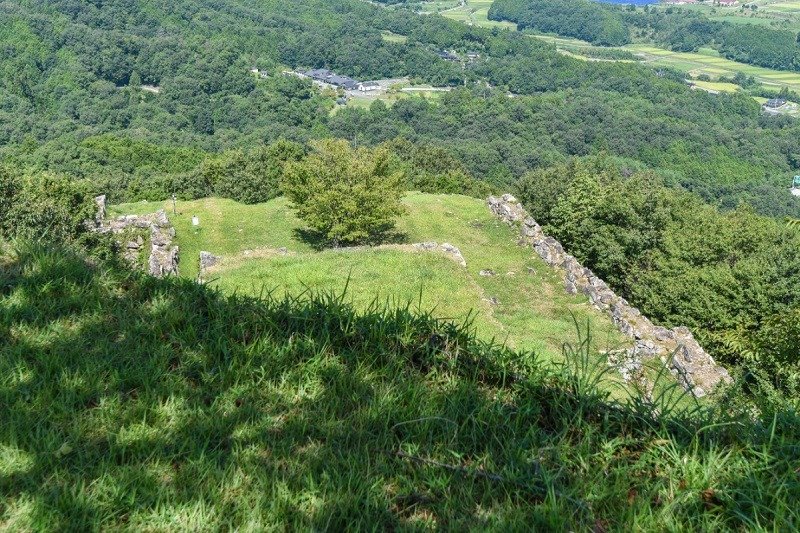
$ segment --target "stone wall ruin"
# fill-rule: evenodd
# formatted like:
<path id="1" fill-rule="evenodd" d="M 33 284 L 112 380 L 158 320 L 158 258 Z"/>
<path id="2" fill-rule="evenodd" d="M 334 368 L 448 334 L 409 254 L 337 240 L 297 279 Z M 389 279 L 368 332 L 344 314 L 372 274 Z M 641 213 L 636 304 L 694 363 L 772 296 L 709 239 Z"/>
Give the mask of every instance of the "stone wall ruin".
<path id="1" fill-rule="evenodd" d="M 716 363 L 694 338 L 690 330 L 684 327 L 669 329 L 654 324 L 636 308 L 614 293 L 609 286 L 589 269 L 582 266 L 576 258 L 566 252 L 561 244 L 553 237 L 545 235 L 541 228 L 512 195 L 508 194 L 499 197 L 489 197 L 488 204 L 491 211 L 507 224 L 520 226 L 520 244 L 532 247 L 547 264 L 563 273 L 565 291 L 570 294 L 582 294 L 588 297 L 592 305 L 609 316 L 621 333 L 634 341 L 634 346 L 619 353 L 609 354 L 609 363 L 617 367 L 625 380 L 632 380 L 641 374 L 644 362 L 658 357 L 676 377 L 685 390 L 690 391 L 697 397 L 701 397 L 714 390 L 719 384 L 732 382 L 728 372 Z"/>
<path id="2" fill-rule="evenodd" d="M 110 219 L 106 219 L 106 196 L 96 197 L 97 210 L 96 231 L 103 233 L 109 233 L 125 241 L 117 240 L 118 245 L 123 249 L 123 257 L 133 264 L 137 264 L 139 255 L 146 244 L 141 232 L 133 239 L 124 239 L 125 234 L 131 236 L 131 230 L 140 230 L 149 236 L 150 248 L 146 268 L 148 273 L 156 277 L 164 277 L 172 275 L 178 275 L 179 247 L 173 244 L 175 230 L 163 209 L 156 212 L 144 215 L 125 215 Z"/>

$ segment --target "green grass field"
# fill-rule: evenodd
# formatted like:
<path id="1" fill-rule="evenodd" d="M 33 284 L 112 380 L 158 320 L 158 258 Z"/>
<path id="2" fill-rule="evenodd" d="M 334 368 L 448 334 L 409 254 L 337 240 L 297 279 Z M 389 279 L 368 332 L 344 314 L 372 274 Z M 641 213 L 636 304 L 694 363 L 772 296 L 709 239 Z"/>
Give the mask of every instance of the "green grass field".
<path id="1" fill-rule="evenodd" d="M 564 339 L 576 338 L 573 317 L 581 323 L 590 322 L 595 338 L 595 349 L 611 349 L 619 347 L 622 340 L 607 318 L 590 308 L 585 298 L 568 296 L 558 275 L 530 251 L 516 245 L 514 232 L 494 219 L 482 201 L 466 197 L 410 193 L 404 201 L 408 212 L 399 220 L 398 229 L 402 235 L 401 244 L 380 249 L 333 250 L 317 251 L 298 234 L 302 227 L 283 198 L 263 204 L 250 206 L 223 199 L 209 199 L 178 203 L 178 215 L 173 217 L 181 253 L 181 275 L 194 279 L 197 275 L 199 251 L 204 250 L 222 256 L 225 261 L 213 273 L 214 285 L 229 293 L 257 294 L 271 290 L 277 295 L 298 294 L 307 289 L 343 291 L 347 283 L 349 296 L 362 310 L 376 299 L 402 306 L 410 302 L 439 316 L 461 322 L 471 315 L 481 339 L 495 339 L 517 349 L 534 350 L 553 358 L 559 358 Z M 467 262 L 466 269 L 440 253 L 414 252 L 407 244 L 429 241 L 448 242 L 460 248 Z M 162 205 L 138 203 L 113 207 L 115 213 L 146 213 L 158 209 Z M 497 275 L 490 277 L 479 276 L 480 270 L 493 270 Z M 191 227 L 191 216 L 200 217 L 200 228 Z M 496 297 L 500 305 L 491 305 L 488 300 Z M 277 253 L 280 248 L 287 248 L 287 256 Z M 171 202 L 162 206 L 171 210 Z"/>
<path id="2" fill-rule="evenodd" d="M 345 108 L 368 109 L 375 101 L 379 100 L 390 107 L 400 100 L 411 98 L 422 98 L 434 100 L 438 99 L 442 96 L 443 92 L 434 90 L 427 90 L 428 86 L 415 86 L 414 92 L 405 92 L 398 89 L 383 93 L 377 94 L 369 94 L 350 96 L 348 98 L 347 104 L 343 106 L 336 105 L 331 109 L 330 114 L 335 114 Z"/>
<path id="3" fill-rule="evenodd" d="M 696 52 L 675 52 L 647 44 L 631 44 L 620 48 L 642 57 L 644 64 L 674 68 L 685 72 L 694 77 L 706 74 L 713 78 L 726 77 L 732 77 L 739 72 L 752 76 L 759 82 L 767 87 L 778 88 L 786 87 L 790 89 L 800 91 L 800 73 L 774 70 L 732 61 L 720 56 L 718 52 L 710 48 L 702 48 Z M 580 40 L 550 35 L 530 34 L 535 37 L 559 46 L 575 50 L 583 48 L 594 48 L 592 44 Z"/>
<path id="4" fill-rule="evenodd" d="M 652 406 L 636 397 L 617 403 L 605 393 L 603 369 L 585 364 L 587 352 L 581 349 L 564 369 L 550 369 L 531 355 L 488 346 L 463 329 L 416 312 L 372 308 L 359 312 L 338 298 L 322 295 L 293 300 L 258 300 L 215 292 L 188 279 L 159 280 L 101 263 L 92 264 L 67 252 L 19 243 L 17 249 L 0 252 L 0 531 L 423 531 L 793 531 L 800 525 L 800 448 L 800 419 L 787 406 L 774 413 L 748 409 L 731 400 L 685 413 L 659 395 Z M 260 224 L 262 237 L 274 229 L 277 243 L 289 224 Z"/>
<path id="5" fill-rule="evenodd" d="M 710 91 L 723 92 L 737 92 L 741 90 L 741 87 L 737 85 L 732 83 L 722 82 L 714 82 L 695 80 L 691 82 L 696 86 L 704 90 Z"/>
<path id="6" fill-rule="evenodd" d="M 398 43 L 403 43 L 407 42 L 408 38 L 406 36 L 394 33 L 388 30 L 383 30 L 381 34 L 382 39 L 387 42 Z"/>
<path id="7" fill-rule="evenodd" d="M 516 24 L 502 21 L 493 21 L 488 19 L 488 12 L 494 0 L 465 0 L 463 5 L 457 5 L 445 10 L 440 11 L 441 15 L 462 22 L 472 25 L 489 28 L 496 27 L 506 29 L 516 29 Z"/>

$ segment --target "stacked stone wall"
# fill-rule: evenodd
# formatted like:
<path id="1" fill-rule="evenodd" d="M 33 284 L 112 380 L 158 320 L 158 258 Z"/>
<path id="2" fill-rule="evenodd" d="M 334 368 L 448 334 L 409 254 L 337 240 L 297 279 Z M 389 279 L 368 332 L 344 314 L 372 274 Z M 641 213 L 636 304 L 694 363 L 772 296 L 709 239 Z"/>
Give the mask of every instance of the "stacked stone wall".
<path id="1" fill-rule="evenodd" d="M 620 331 L 634 342 L 633 347 L 620 353 L 609 354 L 609 362 L 619 368 L 625 379 L 633 379 L 640 374 L 645 361 L 658 357 L 676 377 L 681 385 L 698 397 L 704 396 L 722 383 L 729 383 L 731 378 L 727 371 L 716 363 L 694 338 L 690 330 L 684 327 L 669 329 L 654 324 L 636 308 L 620 297 L 601 279 L 588 268 L 581 265 L 577 259 L 565 251 L 562 245 L 553 237 L 545 235 L 541 228 L 512 195 L 507 194 L 500 197 L 489 197 L 488 204 L 490 210 L 508 224 L 520 226 L 521 244 L 532 247 L 539 257 L 552 267 L 563 272 L 565 291 L 570 294 L 584 294 L 592 305 L 609 316 Z"/>
<path id="2" fill-rule="evenodd" d="M 129 236 L 131 231 L 138 230 L 149 234 L 149 242 L 150 248 L 146 268 L 151 275 L 161 277 L 178 274 L 179 247 L 173 244 L 175 231 L 164 210 L 160 210 L 154 213 L 143 215 L 126 215 L 117 217 L 113 219 L 106 219 L 106 196 L 100 196 L 96 198 L 97 208 L 97 231 L 103 233 L 110 233 L 117 237 Z M 147 244 L 140 234 L 136 238 L 119 240 L 118 244 L 123 250 L 123 255 L 126 259 L 135 264 L 143 248 Z"/>

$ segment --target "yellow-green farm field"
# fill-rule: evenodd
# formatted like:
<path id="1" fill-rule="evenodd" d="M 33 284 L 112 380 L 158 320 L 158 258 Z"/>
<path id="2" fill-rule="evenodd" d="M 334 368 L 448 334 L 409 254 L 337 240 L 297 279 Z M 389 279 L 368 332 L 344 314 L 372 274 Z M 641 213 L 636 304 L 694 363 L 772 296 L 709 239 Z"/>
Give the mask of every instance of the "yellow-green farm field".
<path id="1" fill-rule="evenodd" d="M 392 106 L 398 101 L 403 99 L 412 98 L 439 99 L 442 96 L 443 92 L 430 87 L 414 87 L 414 92 L 409 92 L 403 91 L 398 89 L 383 93 L 358 95 L 349 97 L 346 105 L 335 105 L 329 113 L 334 114 L 346 107 L 355 108 L 367 109 L 375 102 L 379 100 L 388 106 Z"/>
<path id="2" fill-rule="evenodd" d="M 800 73 L 775 70 L 741 63 L 723 58 L 717 51 L 710 48 L 702 48 L 695 52 L 675 52 L 647 44 L 633 44 L 618 48 L 640 56 L 645 63 L 653 66 L 674 68 L 686 72 L 694 78 L 704 74 L 716 79 L 723 77 L 733 77 L 736 73 L 740 72 L 753 77 L 759 82 L 766 86 L 776 88 L 786 87 L 790 89 L 800 91 Z M 582 48 L 594 48 L 592 44 L 580 40 L 550 35 L 530 34 L 535 37 L 548 42 L 562 48 L 567 47 L 572 51 Z"/>
<path id="3" fill-rule="evenodd" d="M 383 30 L 381 34 L 382 39 L 387 42 L 398 43 L 404 43 L 408 40 L 407 36 L 394 33 L 388 30 Z"/>
<path id="4" fill-rule="evenodd" d="M 733 83 L 721 82 L 714 82 L 698 80 L 691 81 L 695 86 L 699 88 L 707 91 L 724 92 L 737 92 L 742 89 L 740 86 Z"/>
<path id="5" fill-rule="evenodd" d="M 494 21 L 488 19 L 488 12 L 494 0 L 464 0 L 461 4 L 454 2 L 455 6 L 448 9 L 440 10 L 440 14 L 448 18 L 481 27 L 495 27 L 512 29 L 516 29 L 516 24 L 510 22 Z"/>

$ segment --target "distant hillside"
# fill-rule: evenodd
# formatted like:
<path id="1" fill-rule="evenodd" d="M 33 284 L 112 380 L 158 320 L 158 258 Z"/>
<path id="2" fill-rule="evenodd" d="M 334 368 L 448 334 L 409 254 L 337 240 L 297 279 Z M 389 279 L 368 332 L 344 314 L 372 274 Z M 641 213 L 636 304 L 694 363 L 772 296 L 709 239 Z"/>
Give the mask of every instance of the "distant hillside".
<path id="1" fill-rule="evenodd" d="M 799 171 L 800 125 L 783 117 L 763 118 L 759 105 L 745 94 L 714 97 L 688 89 L 685 72 L 699 67 L 691 62 L 670 63 L 679 71 L 659 65 L 580 60 L 520 32 L 469 26 L 437 15 L 427 16 L 356 0 L 307 0 L 302 2 L 237 0 L 155 2 L 151 0 L 116 0 L 89 2 L 35 0 L 0 4 L 0 65 L 0 162 L 88 179 L 116 201 L 155 200 L 175 193 L 192 198 L 197 190 L 191 179 L 205 162 L 239 149 L 250 150 L 283 138 L 304 143 L 312 139 L 340 137 L 368 146 L 399 138 L 444 149 L 474 177 L 506 191 L 525 173 L 569 158 L 605 152 L 658 170 L 670 183 L 696 191 L 710 202 L 732 208 L 744 200 L 772 217 L 799 216 L 800 207 L 786 195 L 787 180 Z M 376 94 L 375 105 L 365 110 L 363 97 L 333 110 L 339 94 L 315 90 L 311 82 L 283 72 L 324 67 L 359 80 L 408 78 L 417 82 L 454 89 L 435 99 L 397 98 L 395 93 Z M 684 28 L 682 15 L 664 38 L 696 48 L 703 28 Z M 626 17 L 645 17 L 614 6 L 573 2 Z M 493 5 L 495 11 L 532 5 L 529 1 L 503 0 Z M 727 50 L 736 57 L 749 49 L 740 38 L 732 39 Z M 602 37 L 619 37 L 619 26 L 610 35 L 594 16 L 591 27 Z M 661 17 L 649 14 L 644 26 L 660 26 Z M 489 5 L 484 1 L 461 10 L 479 9 L 482 17 Z M 564 19 L 572 29 L 591 26 Z M 566 2 L 547 3 L 557 8 Z"/>

